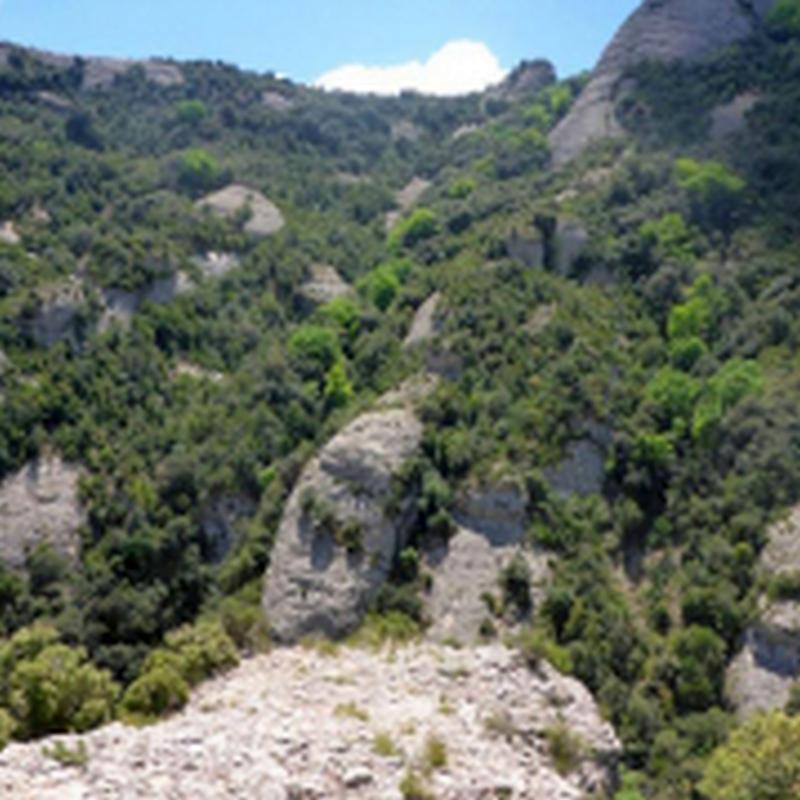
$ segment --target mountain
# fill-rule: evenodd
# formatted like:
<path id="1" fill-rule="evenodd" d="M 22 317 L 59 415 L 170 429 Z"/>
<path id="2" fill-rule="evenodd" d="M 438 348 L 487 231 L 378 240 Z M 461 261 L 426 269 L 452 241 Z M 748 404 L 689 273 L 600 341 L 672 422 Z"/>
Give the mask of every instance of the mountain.
<path id="1" fill-rule="evenodd" d="M 750 742 L 781 743 L 795 735 L 800 659 L 796 550 L 800 482 L 798 237 L 800 233 L 800 7 L 795 0 L 766 3 L 647 0 L 618 33 L 591 75 L 559 79 L 546 61 L 525 62 L 500 85 L 464 98 L 355 96 L 321 91 L 218 63 L 89 59 L 0 46 L 0 741 L 15 740 L 0 756 L 0 788 L 114 794 L 138 769 L 142 793 L 225 792 L 221 757 L 236 791 L 256 793 L 272 769 L 278 797 L 374 796 L 374 789 L 411 797 L 541 796 L 545 785 L 569 798 L 588 791 L 626 799 L 748 796 L 748 777 L 789 798 L 798 777 L 791 746 L 748 750 Z M 393 694 L 414 724 L 378 727 Z M 256 769 L 244 714 L 270 753 Z M 521 779 L 506 786 L 486 764 L 496 755 Z M 441 731 L 419 727 L 433 704 Z"/>

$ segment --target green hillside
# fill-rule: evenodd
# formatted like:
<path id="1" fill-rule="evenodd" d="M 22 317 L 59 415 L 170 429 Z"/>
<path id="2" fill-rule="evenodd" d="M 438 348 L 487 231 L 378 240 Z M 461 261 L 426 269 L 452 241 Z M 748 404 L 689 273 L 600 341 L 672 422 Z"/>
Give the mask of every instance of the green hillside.
<path id="1" fill-rule="evenodd" d="M 82 89 L 84 62 L 55 66 L 15 48 L 0 71 L 0 217 L 15 233 L 0 240 L 0 473 L 8 479 L 34 459 L 56 455 L 81 469 L 79 492 L 85 516 L 77 562 L 44 545 L 29 552 L 23 569 L 0 565 L 0 738 L 89 728 L 117 714 L 140 720 L 182 704 L 190 685 L 265 644 L 260 587 L 283 506 L 303 465 L 324 442 L 387 391 L 427 368 L 442 378 L 422 405 L 423 449 L 402 477 L 418 501 L 413 538 L 370 620 L 405 632 L 425 629 L 418 555 L 451 531 L 456 497 L 494 480 L 513 484 L 525 497 L 529 541 L 552 554 L 553 576 L 544 601 L 526 608 L 526 575 L 506 575 L 504 601 L 529 613 L 518 642 L 533 661 L 542 656 L 587 684 L 625 743 L 626 799 L 718 796 L 696 794 L 708 756 L 725 741 L 736 720 L 724 698 L 724 676 L 763 589 L 755 568 L 768 525 L 800 499 L 800 35 L 795 22 L 776 18 L 770 29 L 696 66 L 644 66 L 618 109 L 628 137 L 594 147 L 562 170 L 550 168 L 547 135 L 571 107 L 585 80 L 542 81 L 520 94 L 512 81 L 483 95 L 441 100 L 408 94 L 395 99 L 329 94 L 215 63 L 179 63 L 183 83 L 159 87 L 137 66 L 105 88 Z M 270 236 L 248 234 L 253 209 L 217 217 L 196 201 L 235 183 L 261 193 L 279 208 L 286 225 Z M 320 304 L 302 289 L 318 264 L 330 265 L 354 291 Z M 402 346 L 416 310 L 438 292 L 439 333 L 421 347 Z M 730 134 L 715 132 L 712 111 L 744 95 L 752 98 L 745 122 Z M 385 214 L 397 209 L 395 194 L 416 177 L 430 182 L 388 232 Z M 588 451 L 601 468 L 587 483 L 561 478 Z M 216 276 L 204 260 L 210 252 L 230 259 Z M 107 316 L 114 302 L 132 313 Z"/>

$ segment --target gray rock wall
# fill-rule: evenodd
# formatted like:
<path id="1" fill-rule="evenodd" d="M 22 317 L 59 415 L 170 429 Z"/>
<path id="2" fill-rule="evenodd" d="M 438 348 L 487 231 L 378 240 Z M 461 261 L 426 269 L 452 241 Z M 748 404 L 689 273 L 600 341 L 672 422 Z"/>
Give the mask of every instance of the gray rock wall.
<path id="1" fill-rule="evenodd" d="M 708 57 L 723 47 L 750 36 L 771 5 L 771 0 L 757 0 L 748 8 L 747 3 L 739 0 L 646 0 L 628 19 L 605 50 L 586 87 L 570 112 L 551 133 L 550 143 L 554 164 L 561 165 L 580 155 L 590 144 L 601 139 L 619 137 L 623 132 L 615 116 L 614 106 L 619 89 L 619 79 L 625 71 L 644 61 L 697 61 Z"/>
<path id="2" fill-rule="evenodd" d="M 363 414 L 333 438 L 305 468 L 285 508 L 265 580 L 263 606 L 275 639 L 291 643 L 315 632 L 337 638 L 356 628 L 366 608 L 388 576 L 395 557 L 404 544 L 410 519 L 401 509 L 387 509 L 393 491 L 392 478 L 406 460 L 418 450 L 423 427 L 412 411 L 402 407 Z"/>

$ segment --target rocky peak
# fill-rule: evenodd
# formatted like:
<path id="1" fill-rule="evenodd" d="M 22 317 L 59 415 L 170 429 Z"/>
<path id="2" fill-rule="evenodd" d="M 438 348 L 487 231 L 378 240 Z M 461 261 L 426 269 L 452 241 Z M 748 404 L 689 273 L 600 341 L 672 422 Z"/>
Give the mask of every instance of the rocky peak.
<path id="1" fill-rule="evenodd" d="M 772 5 L 772 0 L 645 0 L 623 25 L 604 52 L 587 85 L 572 110 L 551 133 L 550 142 L 554 161 L 557 165 L 565 163 L 582 153 L 593 141 L 621 136 L 622 130 L 615 116 L 615 101 L 620 89 L 620 79 L 627 70 L 645 61 L 699 61 L 712 55 L 718 50 L 753 34 Z"/>
<path id="2" fill-rule="evenodd" d="M 556 74 L 554 66 L 549 61 L 542 59 L 523 61 L 506 77 L 504 81 L 491 89 L 487 93 L 490 98 L 503 99 L 512 102 L 531 97 L 556 81 Z"/>

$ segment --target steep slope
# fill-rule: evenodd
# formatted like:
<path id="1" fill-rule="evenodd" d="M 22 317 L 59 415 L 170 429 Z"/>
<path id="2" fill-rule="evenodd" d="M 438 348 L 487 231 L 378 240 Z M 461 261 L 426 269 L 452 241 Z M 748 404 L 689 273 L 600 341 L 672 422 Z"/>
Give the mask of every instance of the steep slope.
<path id="1" fill-rule="evenodd" d="M 570 112 L 549 135 L 554 163 L 559 166 L 578 156 L 594 141 L 621 136 L 622 129 L 616 117 L 616 101 L 626 90 L 621 80 L 627 71 L 645 61 L 698 61 L 708 57 L 723 47 L 752 35 L 772 4 L 772 0 L 763 0 L 753 3 L 743 0 L 645 0 L 620 29 L 603 53 L 586 87 Z"/>

